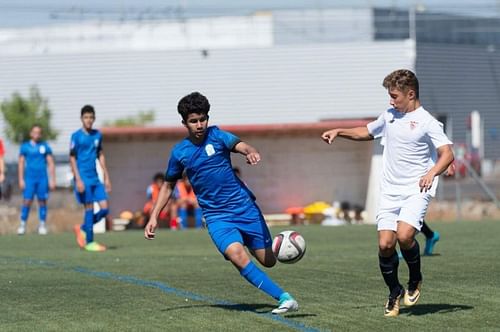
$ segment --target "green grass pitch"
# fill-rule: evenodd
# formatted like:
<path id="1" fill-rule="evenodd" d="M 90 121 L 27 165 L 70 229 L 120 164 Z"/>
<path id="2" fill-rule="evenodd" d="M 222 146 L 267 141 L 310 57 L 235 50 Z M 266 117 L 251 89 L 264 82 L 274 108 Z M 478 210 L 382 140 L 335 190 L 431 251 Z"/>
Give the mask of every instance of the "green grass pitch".
<path id="1" fill-rule="evenodd" d="M 72 234 L 52 235 L 1 236 L 0 244 L 0 331 L 330 331 L 421 331 L 500 330 L 500 221 L 431 223 L 441 234 L 441 241 L 436 245 L 436 256 L 422 258 L 424 279 L 423 293 L 418 304 L 412 308 L 403 307 L 398 318 L 383 318 L 383 305 L 388 294 L 378 269 L 376 230 L 373 225 L 334 227 L 307 226 L 295 227 L 305 237 L 308 247 L 304 259 L 293 265 L 279 264 L 268 271 L 270 276 L 299 300 L 300 311 L 277 317 L 268 314 L 276 302 L 243 280 L 234 268 L 220 256 L 204 230 L 173 232 L 160 230 L 155 241 L 145 241 L 141 232 L 131 231 L 96 235 L 97 239 L 111 248 L 105 253 L 88 253 L 78 249 Z M 407 266 L 403 262 L 399 267 L 401 283 L 407 282 Z M 423 248 L 424 238 L 420 234 L 418 238 Z M 283 229 L 272 228 L 274 234 Z"/>

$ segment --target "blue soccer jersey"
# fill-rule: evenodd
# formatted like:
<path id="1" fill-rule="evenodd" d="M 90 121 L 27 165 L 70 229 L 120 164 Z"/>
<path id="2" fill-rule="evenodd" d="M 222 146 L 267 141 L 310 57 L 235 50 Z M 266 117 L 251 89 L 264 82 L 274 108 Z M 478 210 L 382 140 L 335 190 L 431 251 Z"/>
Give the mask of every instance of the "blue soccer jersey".
<path id="1" fill-rule="evenodd" d="M 39 142 L 27 141 L 22 144 L 20 148 L 20 153 L 25 159 L 25 171 L 24 175 L 26 180 L 48 179 L 47 168 L 47 156 L 52 154 L 52 151 L 50 147 L 47 143 L 43 141 Z"/>
<path id="2" fill-rule="evenodd" d="M 102 134 L 97 130 L 92 129 L 89 133 L 82 129 L 80 129 L 72 134 L 71 139 L 70 154 L 76 158 L 77 167 L 82 181 L 86 184 L 95 184 L 100 183 L 98 177 L 96 166 L 96 160 L 98 158 L 102 148 Z"/>
<path id="3" fill-rule="evenodd" d="M 198 145 L 191 142 L 187 137 L 173 147 L 166 173 L 166 180 L 170 183 L 181 178 L 184 170 L 185 170 L 196 195 L 199 204 L 208 223 L 218 218 L 210 218 L 216 216 L 221 217 L 243 211 L 250 206 L 254 205 L 255 197 L 252 193 L 233 172 L 231 163 L 230 154 L 235 145 L 241 141 L 238 137 L 215 126 L 210 126 L 207 130 L 204 141 Z"/>

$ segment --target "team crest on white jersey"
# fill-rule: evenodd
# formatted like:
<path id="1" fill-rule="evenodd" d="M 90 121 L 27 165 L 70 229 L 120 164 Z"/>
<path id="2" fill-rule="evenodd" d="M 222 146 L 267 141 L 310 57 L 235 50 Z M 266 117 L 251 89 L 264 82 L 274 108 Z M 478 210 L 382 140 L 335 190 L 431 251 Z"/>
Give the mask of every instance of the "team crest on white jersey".
<path id="1" fill-rule="evenodd" d="M 414 121 L 410 121 L 410 129 L 413 130 L 417 127 L 418 123 L 419 122 Z"/>
<path id="2" fill-rule="evenodd" d="M 39 147 L 39 153 L 41 154 L 45 154 L 46 152 L 46 150 L 45 145 L 44 147 L 43 145 Z"/>
<path id="3" fill-rule="evenodd" d="M 215 150 L 212 144 L 208 144 L 205 146 L 205 150 L 208 156 L 210 156 L 214 154 L 215 154 Z"/>

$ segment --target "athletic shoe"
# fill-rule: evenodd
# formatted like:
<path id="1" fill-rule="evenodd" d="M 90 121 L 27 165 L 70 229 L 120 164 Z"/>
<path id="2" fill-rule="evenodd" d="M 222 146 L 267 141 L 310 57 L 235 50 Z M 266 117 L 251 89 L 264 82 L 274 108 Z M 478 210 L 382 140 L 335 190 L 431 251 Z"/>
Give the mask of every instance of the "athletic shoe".
<path id="1" fill-rule="evenodd" d="M 26 225 L 23 223 L 22 222 L 17 230 L 17 234 L 20 235 L 24 235 L 26 232 Z"/>
<path id="2" fill-rule="evenodd" d="M 49 232 L 48 231 L 45 225 L 44 224 L 40 224 L 38 228 L 38 234 L 41 235 L 45 235 Z"/>
<path id="3" fill-rule="evenodd" d="M 408 284 L 408 288 L 405 293 L 404 298 L 404 302 L 405 306 L 412 306 L 416 304 L 421 294 L 422 280 L 415 282 L 409 282 Z"/>
<path id="4" fill-rule="evenodd" d="M 298 311 L 299 306 L 298 305 L 297 301 L 288 293 L 283 293 L 280 297 L 278 308 L 272 310 L 272 314 L 281 314 L 293 311 Z"/>
<path id="5" fill-rule="evenodd" d="M 86 235 L 81 229 L 80 225 L 74 225 L 73 230 L 75 234 L 78 245 L 81 249 L 84 249 L 86 245 Z"/>
<path id="6" fill-rule="evenodd" d="M 405 293 L 404 288 L 400 286 L 399 290 L 394 294 L 391 293 L 385 305 L 384 314 L 384 316 L 389 317 L 395 317 L 399 315 L 400 303 L 401 298 Z"/>
<path id="7" fill-rule="evenodd" d="M 99 244 L 96 242 L 92 242 L 88 244 L 83 248 L 87 251 L 96 252 L 102 252 L 106 250 L 106 247 L 103 245 Z"/>
<path id="8" fill-rule="evenodd" d="M 427 256 L 431 256 L 433 253 L 434 247 L 436 243 L 440 240 L 440 234 L 436 231 L 433 232 L 433 236 L 432 238 L 428 238 L 427 237 L 424 251 L 424 255 Z"/>

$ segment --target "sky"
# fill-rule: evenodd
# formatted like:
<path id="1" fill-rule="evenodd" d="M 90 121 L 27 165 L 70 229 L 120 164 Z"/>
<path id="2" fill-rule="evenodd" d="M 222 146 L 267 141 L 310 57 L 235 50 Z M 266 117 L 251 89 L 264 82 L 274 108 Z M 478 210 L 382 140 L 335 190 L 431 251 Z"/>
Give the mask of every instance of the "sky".
<path id="1" fill-rule="evenodd" d="M 242 0 L 238 1 L 232 0 L 118 0 L 77 0 L 0 0 L 0 28 L 17 28 L 61 24 L 86 20 L 140 20 L 175 19 L 200 16 L 241 15 L 250 14 L 258 10 L 299 9 L 312 8 L 316 9 L 376 6 L 406 8 L 410 5 L 420 5 L 432 11 L 465 13 L 475 15 L 500 17 L 500 0 L 350 0 L 349 2 L 338 0 Z"/>

